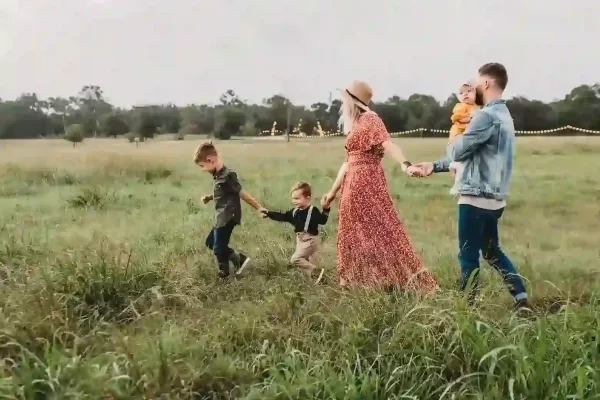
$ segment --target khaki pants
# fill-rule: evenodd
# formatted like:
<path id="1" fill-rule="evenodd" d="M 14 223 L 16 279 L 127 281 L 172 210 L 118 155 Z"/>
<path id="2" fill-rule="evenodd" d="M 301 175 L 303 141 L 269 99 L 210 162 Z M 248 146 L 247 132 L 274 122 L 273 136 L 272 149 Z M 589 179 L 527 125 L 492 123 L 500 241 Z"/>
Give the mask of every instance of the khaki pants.
<path id="1" fill-rule="evenodd" d="M 310 234 L 303 232 L 295 234 L 297 235 L 295 251 L 290 260 L 293 266 L 300 268 L 310 279 L 315 268 L 316 268 L 310 261 L 312 257 L 316 252 L 318 245 L 318 238 Z"/>

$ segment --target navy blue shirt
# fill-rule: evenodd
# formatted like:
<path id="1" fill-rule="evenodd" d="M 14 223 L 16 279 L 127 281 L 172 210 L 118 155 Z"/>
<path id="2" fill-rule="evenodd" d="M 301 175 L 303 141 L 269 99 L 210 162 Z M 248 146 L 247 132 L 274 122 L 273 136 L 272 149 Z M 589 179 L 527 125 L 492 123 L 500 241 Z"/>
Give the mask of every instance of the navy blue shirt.
<path id="1" fill-rule="evenodd" d="M 291 223 L 294 227 L 296 232 L 304 232 L 317 236 L 319 233 L 318 226 L 326 224 L 328 220 L 330 209 L 325 209 L 321 212 L 317 207 L 310 206 L 305 209 L 294 208 L 285 212 L 276 212 L 270 211 L 267 213 L 267 217 L 275 221 Z"/>

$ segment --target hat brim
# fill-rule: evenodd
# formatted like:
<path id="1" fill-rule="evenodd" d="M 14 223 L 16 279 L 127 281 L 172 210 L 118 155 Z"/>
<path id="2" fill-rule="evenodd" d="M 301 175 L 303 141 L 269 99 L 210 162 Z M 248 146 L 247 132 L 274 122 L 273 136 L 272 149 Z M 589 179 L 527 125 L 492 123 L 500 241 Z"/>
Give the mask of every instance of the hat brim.
<path id="1" fill-rule="evenodd" d="M 337 88 L 343 98 L 346 100 L 351 102 L 364 111 L 371 111 L 369 107 L 353 98 L 347 91 L 346 89 Z"/>

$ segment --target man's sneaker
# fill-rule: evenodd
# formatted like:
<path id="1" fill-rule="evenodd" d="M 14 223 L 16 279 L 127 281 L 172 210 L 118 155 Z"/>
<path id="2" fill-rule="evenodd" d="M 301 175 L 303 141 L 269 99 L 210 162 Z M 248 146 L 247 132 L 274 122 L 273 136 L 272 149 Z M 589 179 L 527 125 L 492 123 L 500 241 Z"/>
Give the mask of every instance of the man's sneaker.
<path id="1" fill-rule="evenodd" d="M 534 314 L 532 309 L 527 299 L 522 299 L 524 300 L 518 300 L 515 304 L 514 309 L 516 313 L 519 317 L 526 318 L 533 318 Z"/>
<path id="2" fill-rule="evenodd" d="M 315 284 L 320 284 L 323 280 L 325 270 L 322 267 L 317 278 L 315 282 Z"/>
<path id="3" fill-rule="evenodd" d="M 250 258 L 245 255 L 241 253 L 236 253 L 236 257 L 234 257 L 232 261 L 234 265 L 235 273 L 236 275 L 240 275 L 243 271 L 249 264 L 251 260 Z"/>
<path id="4" fill-rule="evenodd" d="M 515 310 L 526 309 L 531 309 L 531 308 L 527 299 L 524 299 L 516 301 L 514 306 Z"/>

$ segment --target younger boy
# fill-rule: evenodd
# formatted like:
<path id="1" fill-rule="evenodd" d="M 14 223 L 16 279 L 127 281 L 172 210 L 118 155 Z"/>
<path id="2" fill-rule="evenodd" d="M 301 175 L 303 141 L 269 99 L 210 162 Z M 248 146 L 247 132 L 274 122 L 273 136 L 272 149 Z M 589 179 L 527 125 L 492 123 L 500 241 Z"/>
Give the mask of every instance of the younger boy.
<path id="1" fill-rule="evenodd" d="M 311 200 L 312 190 L 310 184 L 303 182 L 299 182 L 292 187 L 291 192 L 291 200 L 294 208 L 283 213 L 263 210 L 263 217 L 271 219 L 275 221 L 292 223 L 290 224 L 294 225 L 296 236 L 296 248 L 294 253 L 291 258 L 291 264 L 301 269 L 309 279 L 313 279 L 313 274 L 316 268 L 311 262 L 311 258 L 316 252 L 318 245 L 318 237 L 319 231 L 317 226 L 327 224 L 330 208 L 323 208 L 323 212 L 311 205 Z M 315 283 L 320 283 L 324 274 L 324 269 L 321 268 Z"/>
<path id="2" fill-rule="evenodd" d="M 464 133 L 475 112 L 481 107 L 476 104 L 476 94 L 474 88 L 468 84 L 463 84 L 460 88 L 457 96 L 459 103 L 454 107 L 451 118 L 452 124 L 453 124 L 450 130 L 449 141 L 452 144 L 458 137 Z M 452 162 L 449 167 L 452 174 L 455 180 L 455 184 L 450 193 L 456 194 L 456 183 L 460 178 L 462 171 L 462 165 L 458 162 Z"/>
<path id="3" fill-rule="evenodd" d="M 242 189 L 235 172 L 225 166 L 223 160 L 212 143 L 204 143 L 197 148 L 194 157 L 194 163 L 213 176 L 213 194 L 201 197 L 204 204 L 214 200 L 216 212 L 214 226 L 208 235 L 205 243 L 208 248 L 212 250 L 217 260 L 219 269 L 218 276 L 223 279 L 228 278 L 230 274 L 229 265 L 231 261 L 237 276 L 249 265 L 250 258 L 243 254 L 233 250 L 229 246 L 231 235 L 235 226 L 241 224 L 242 212 L 240 198 L 258 211 L 264 210 L 258 202 Z"/>

